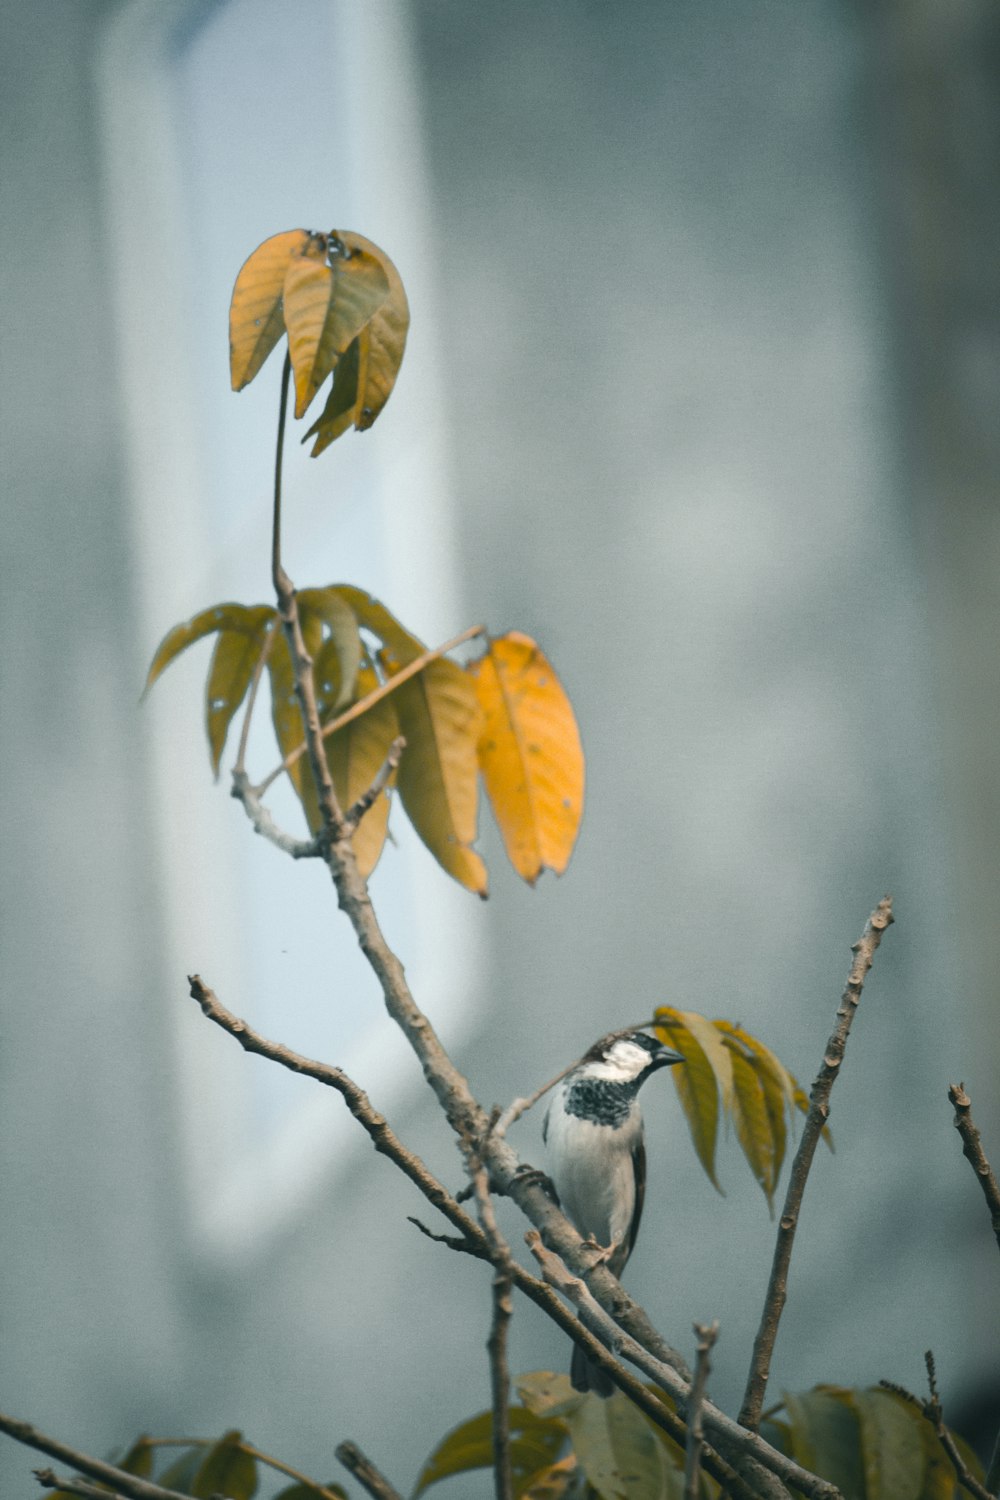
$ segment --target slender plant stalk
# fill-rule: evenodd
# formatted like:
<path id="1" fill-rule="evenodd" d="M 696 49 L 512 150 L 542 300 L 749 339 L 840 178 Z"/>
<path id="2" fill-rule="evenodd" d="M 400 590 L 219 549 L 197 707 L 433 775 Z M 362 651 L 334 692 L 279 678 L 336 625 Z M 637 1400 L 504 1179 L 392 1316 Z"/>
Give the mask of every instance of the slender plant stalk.
<path id="1" fill-rule="evenodd" d="M 806 1183 L 819 1138 L 829 1115 L 829 1098 L 839 1071 L 852 1021 L 861 997 L 863 984 L 884 931 L 893 921 L 891 897 L 885 897 L 870 916 L 860 940 L 853 947 L 854 958 L 838 1011 L 835 1028 L 828 1042 L 822 1065 L 810 1093 L 810 1105 L 792 1168 L 779 1226 L 765 1303 L 756 1339 L 739 1421 L 748 1430 L 757 1431 L 770 1371 L 771 1359 L 786 1298 L 788 1271 Z"/>
<path id="2" fill-rule="evenodd" d="M 281 381 L 279 414 L 276 449 L 272 539 L 272 581 L 276 593 L 280 598 L 283 589 L 291 589 L 291 583 L 283 568 L 281 558 L 281 512 L 283 457 L 288 395 L 291 371 L 290 355 L 286 352 Z"/>

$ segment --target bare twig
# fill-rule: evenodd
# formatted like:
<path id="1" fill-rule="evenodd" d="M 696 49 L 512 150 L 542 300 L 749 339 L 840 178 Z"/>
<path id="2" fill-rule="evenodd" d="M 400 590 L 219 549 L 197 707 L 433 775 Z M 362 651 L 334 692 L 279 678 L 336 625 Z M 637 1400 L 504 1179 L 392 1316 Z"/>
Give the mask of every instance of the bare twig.
<path id="1" fill-rule="evenodd" d="M 492 1286 L 492 1320 L 487 1346 L 490 1366 L 492 1405 L 492 1437 L 496 1500 L 513 1500 L 513 1480 L 510 1445 L 509 1395 L 510 1381 L 507 1357 L 507 1343 L 512 1310 L 513 1261 L 509 1246 L 500 1232 L 490 1194 L 486 1169 L 477 1161 L 472 1166 L 472 1175 L 481 1226 L 491 1247 L 494 1270 Z"/>
<path id="2" fill-rule="evenodd" d="M 93 1480 L 109 1486 L 128 1500 L 186 1500 L 178 1491 L 167 1489 L 148 1480 L 129 1474 L 108 1463 L 92 1457 L 42 1433 L 30 1424 L 0 1413 L 0 1429 L 19 1442 L 42 1452 Z"/>
<path id="3" fill-rule="evenodd" d="M 962 1139 L 963 1153 L 972 1166 L 985 1198 L 990 1214 L 993 1231 L 1000 1249 L 1000 1186 L 982 1147 L 979 1131 L 971 1117 L 971 1099 L 965 1091 L 964 1083 L 949 1086 L 948 1096 L 955 1110 L 954 1124 Z"/>
<path id="4" fill-rule="evenodd" d="M 684 1500 L 699 1500 L 701 1459 L 704 1443 L 703 1416 L 703 1404 L 706 1397 L 708 1375 L 711 1369 L 710 1354 L 718 1335 L 719 1326 L 717 1320 L 707 1325 L 695 1323 L 693 1328 L 697 1341 L 695 1373 L 687 1408 L 687 1419 L 688 1431 L 686 1453 Z"/>
<path id="5" fill-rule="evenodd" d="M 406 743 L 405 737 L 399 736 L 393 740 L 385 760 L 368 789 L 357 799 L 345 815 L 345 823 L 350 829 L 354 830 L 385 788 L 398 766 Z"/>
<path id="6" fill-rule="evenodd" d="M 281 513 L 283 454 L 291 367 L 290 352 L 286 351 L 281 380 L 275 466 L 272 542 L 272 581 L 275 592 L 280 598 L 283 592 L 291 590 L 291 583 L 283 568 L 281 558 Z"/>
<path id="7" fill-rule="evenodd" d="M 686 1411 L 691 1397 L 691 1387 L 672 1367 L 650 1355 L 639 1343 L 624 1332 L 596 1301 L 585 1282 L 569 1272 L 560 1257 L 545 1248 L 537 1232 L 529 1231 L 525 1238 L 531 1252 L 540 1265 L 545 1281 L 571 1299 L 578 1308 L 584 1326 L 635 1365 L 656 1385 L 673 1397 L 682 1412 Z M 809 1473 L 765 1442 L 758 1434 L 749 1432 L 704 1399 L 702 1405 L 704 1427 L 710 1433 L 712 1442 L 743 1474 L 748 1461 L 760 1466 L 780 1482 L 779 1489 L 760 1492 L 785 1494 L 780 1485 L 793 1484 L 812 1500 L 843 1500 L 838 1489 L 827 1481 Z M 754 1473 L 752 1482 L 759 1487 L 767 1476 Z"/>
<path id="8" fill-rule="evenodd" d="M 893 920 L 891 897 L 886 896 L 872 913 L 859 940 L 852 950 L 854 958 L 837 1015 L 837 1021 L 810 1094 L 810 1105 L 793 1164 L 779 1225 L 769 1282 L 739 1420 L 742 1425 L 752 1431 L 757 1430 L 770 1371 L 771 1360 L 787 1292 L 788 1270 L 806 1183 L 816 1148 L 828 1117 L 831 1090 L 839 1071 L 852 1021 L 861 996 L 863 984 L 883 934 Z"/>
<path id="9" fill-rule="evenodd" d="M 509 1127 L 531 1108 L 578 1065 L 578 1060 L 569 1064 L 532 1094 L 526 1097 L 514 1099 L 500 1115 L 493 1127 L 492 1133 L 502 1138 Z"/>
<path id="10" fill-rule="evenodd" d="M 323 857 L 324 847 L 322 838 L 299 840 L 278 827 L 269 811 L 262 803 L 251 785 L 245 771 L 234 768 L 232 775 L 233 783 L 231 795 L 241 802 L 256 832 L 294 859 Z"/>
<path id="11" fill-rule="evenodd" d="M 51 1468 L 33 1469 L 34 1477 L 43 1488 L 62 1491 L 66 1493 L 83 1497 L 83 1500 L 125 1500 L 118 1491 L 111 1492 L 105 1487 L 72 1477 L 60 1478 Z"/>
<path id="12" fill-rule="evenodd" d="M 250 683 L 246 709 L 243 720 L 236 761 L 233 774 L 243 774 L 245 770 L 245 761 L 250 728 L 258 691 L 263 672 L 272 651 L 276 634 L 276 621 L 272 621 L 267 631 L 264 643 L 254 668 Z"/>
<path id="13" fill-rule="evenodd" d="M 322 728 L 322 736 L 324 740 L 363 714 L 375 704 L 396 690 L 428 665 L 464 643 L 486 633 L 486 627 L 480 623 L 466 629 L 440 646 L 425 651 L 359 700 Z M 255 790 L 260 797 L 281 774 L 289 770 L 306 753 L 307 747 L 304 742 L 293 751 L 259 783 Z"/>
<path id="14" fill-rule="evenodd" d="M 335 1450 L 335 1456 L 374 1500 L 403 1500 L 398 1492 L 359 1448 L 352 1442 L 344 1441 Z"/>
<path id="15" fill-rule="evenodd" d="M 921 1412 L 932 1425 L 961 1485 L 978 1500 L 996 1500 L 995 1490 L 989 1487 L 989 1477 L 986 1486 L 982 1485 L 968 1469 L 944 1421 L 943 1409 L 937 1388 L 933 1353 L 929 1349 L 924 1356 L 930 1394 L 928 1399 L 922 1399 L 901 1385 L 888 1380 L 879 1380 L 879 1386 L 903 1398 Z"/>

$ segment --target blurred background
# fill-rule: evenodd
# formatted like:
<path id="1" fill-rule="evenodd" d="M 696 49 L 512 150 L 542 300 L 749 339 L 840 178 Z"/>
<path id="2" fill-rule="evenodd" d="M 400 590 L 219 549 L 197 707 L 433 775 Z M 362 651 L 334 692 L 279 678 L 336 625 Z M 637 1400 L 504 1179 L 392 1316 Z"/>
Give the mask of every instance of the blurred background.
<path id="1" fill-rule="evenodd" d="M 988 0 L 787 0 L 463 5 L 459 0 L 88 0 L 2 1 L 0 267 L 3 296 L 3 1002 L 0 1065 L 0 1406 L 98 1454 L 143 1432 L 215 1435 L 231 1425 L 320 1480 L 335 1477 L 334 1444 L 351 1437 L 406 1491 L 439 1435 L 488 1403 L 486 1271 L 421 1238 L 405 1215 L 434 1216 L 324 1092 L 246 1057 L 193 1013 L 184 975 L 198 970 L 229 1007 L 292 1045 L 345 1065 L 447 1183 L 460 1183 L 459 1157 L 339 920 L 324 873 L 261 844 L 207 768 L 200 693 L 209 647 L 177 665 L 140 709 L 145 666 L 167 628 L 213 601 L 268 598 L 268 518 L 279 358 L 238 399 L 228 391 L 226 313 L 237 268 L 262 238 L 291 227 L 358 229 L 390 252 L 410 293 L 413 329 L 398 389 L 371 435 L 349 435 L 318 462 L 288 454 L 286 563 L 297 584 L 365 584 L 433 644 L 477 620 L 537 636 L 571 692 L 588 756 L 587 815 L 567 876 L 520 887 L 485 816 L 488 904 L 452 888 L 401 821 L 372 888 L 418 994 L 486 1105 L 529 1091 L 606 1031 L 666 1003 L 741 1022 L 812 1080 L 864 919 L 886 889 L 896 901 L 832 1102 L 837 1154 L 817 1158 L 800 1226 L 772 1390 L 889 1379 L 922 1389 L 923 1349 L 934 1348 L 948 1418 L 976 1442 L 991 1444 L 1000 1405 L 1000 1269 L 985 1207 L 951 1126 L 947 1084 L 965 1080 L 988 1152 L 999 1161 L 1000 813 L 1000 441 L 1000 20 Z M 736 1409 L 776 1227 L 732 1140 L 720 1147 L 721 1198 L 698 1168 L 672 1089 L 662 1078 L 645 1092 L 650 1168 L 646 1220 L 626 1281 L 674 1343 L 690 1353 L 692 1319 L 720 1319 L 712 1394 Z M 522 1304 L 512 1330 L 514 1369 L 568 1367 L 566 1340 Z M 3 1440 L 0 1492 L 30 1496 L 33 1455 Z M 515 1142 L 537 1161 L 539 1126 L 528 1117 Z M 250 761 L 262 776 L 275 757 L 260 733 Z"/>

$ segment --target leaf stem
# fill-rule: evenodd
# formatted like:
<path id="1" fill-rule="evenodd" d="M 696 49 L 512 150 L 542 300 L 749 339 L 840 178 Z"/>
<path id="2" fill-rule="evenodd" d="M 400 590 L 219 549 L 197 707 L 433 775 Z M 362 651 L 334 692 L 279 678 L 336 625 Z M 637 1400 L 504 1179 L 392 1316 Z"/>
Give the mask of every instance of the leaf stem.
<path id="1" fill-rule="evenodd" d="M 283 455 L 287 408 L 291 369 L 290 353 L 286 353 L 282 374 L 276 450 L 272 542 L 272 580 L 275 591 L 279 596 L 292 586 L 284 571 L 281 560 L 281 510 Z"/>

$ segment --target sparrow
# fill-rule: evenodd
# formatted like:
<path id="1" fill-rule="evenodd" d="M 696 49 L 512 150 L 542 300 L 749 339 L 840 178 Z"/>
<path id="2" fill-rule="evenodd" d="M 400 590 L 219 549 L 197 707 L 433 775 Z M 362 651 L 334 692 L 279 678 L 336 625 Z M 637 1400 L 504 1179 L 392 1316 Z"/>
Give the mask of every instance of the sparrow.
<path id="1" fill-rule="evenodd" d="M 642 1118 L 637 1096 L 640 1087 L 655 1070 L 683 1062 L 684 1058 L 642 1031 L 615 1032 L 596 1043 L 560 1083 L 544 1119 L 543 1130 L 550 1176 L 564 1212 L 582 1235 L 602 1248 L 608 1268 L 619 1278 L 634 1246 L 643 1209 L 646 1165 Z M 593 1391 L 603 1398 L 611 1395 L 614 1387 L 606 1372 L 589 1361 L 580 1346 L 573 1346 L 571 1381 L 576 1391 Z"/>

